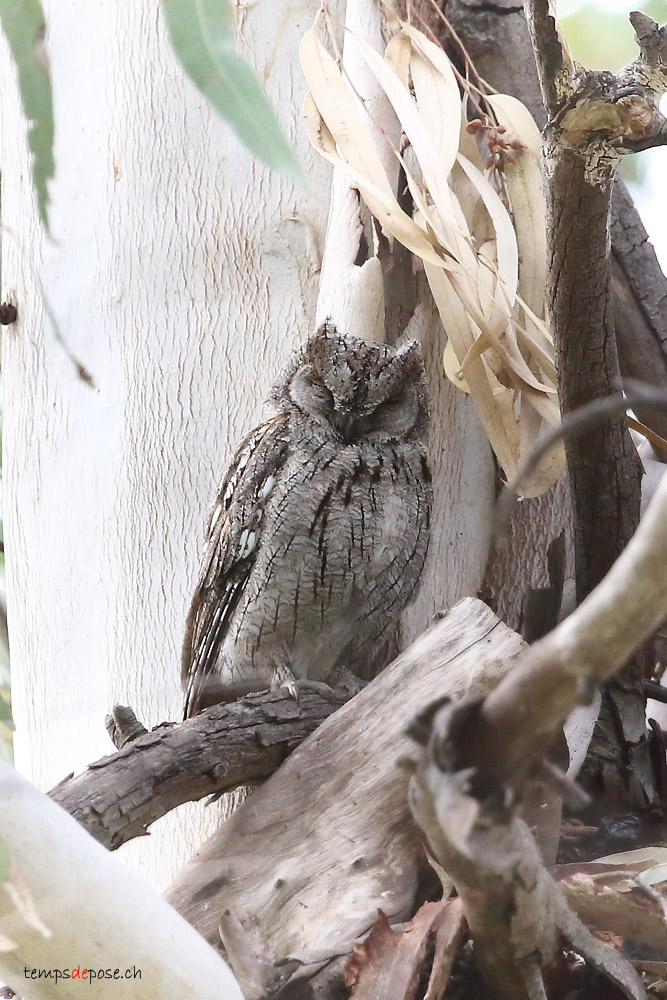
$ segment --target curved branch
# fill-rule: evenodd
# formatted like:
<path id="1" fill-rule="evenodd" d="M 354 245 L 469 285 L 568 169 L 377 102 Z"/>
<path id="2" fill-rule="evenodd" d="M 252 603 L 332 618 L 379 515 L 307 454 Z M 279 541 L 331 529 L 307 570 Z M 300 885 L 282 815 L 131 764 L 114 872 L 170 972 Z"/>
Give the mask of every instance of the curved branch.
<path id="1" fill-rule="evenodd" d="M 635 535 L 602 582 L 594 589 L 574 612 L 545 637 L 529 648 L 511 673 L 480 703 L 460 702 L 455 709 L 465 724 L 465 739 L 461 743 L 458 769 L 475 768 L 475 783 L 489 790 L 503 782 L 520 783 L 541 753 L 545 751 L 572 710 L 589 700 L 596 688 L 614 675 L 637 647 L 648 638 L 664 619 L 664 595 L 667 582 L 667 475 L 661 481 Z"/>
<path id="2" fill-rule="evenodd" d="M 233 704 L 213 706 L 198 716 L 178 724 L 166 723 L 130 742 L 119 752 L 93 763 L 80 775 L 67 778 L 49 792 L 51 798 L 71 814 L 96 840 L 109 849 L 115 849 L 130 839 L 143 835 L 154 821 L 185 802 L 219 794 L 268 777 L 292 751 L 353 693 L 339 688 L 328 697 L 311 690 L 299 691 L 298 702 L 284 687 L 249 696 Z"/>

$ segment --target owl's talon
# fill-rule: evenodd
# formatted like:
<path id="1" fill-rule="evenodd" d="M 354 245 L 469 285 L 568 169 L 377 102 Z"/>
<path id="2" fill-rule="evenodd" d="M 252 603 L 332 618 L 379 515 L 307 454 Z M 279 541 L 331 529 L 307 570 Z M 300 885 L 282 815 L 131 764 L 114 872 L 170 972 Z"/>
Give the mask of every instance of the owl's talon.
<path id="1" fill-rule="evenodd" d="M 306 678 L 300 678 L 286 683 L 283 685 L 298 704 L 300 692 L 311 691 L 319 695 L 328 701 L 333 702 L 337 700 L 336 695 L 332 687 L 327 683 Z"/>
<path id="2" fill-rule="evenodd" d="M 283 685 L 284 687 L 297 704 L 299 704 L 299 689 L 297 680 L 293 680 L 288 682 Z"/>
<path id="3" fill-rule="evenodd" d="M 330 677 L 331 687 L 337 690 L 343 690 L 350 698 L 356 696 L 369 682 L 358 677 L 346 668 L 341 668 L 336 672 L 335 676 Z"/>

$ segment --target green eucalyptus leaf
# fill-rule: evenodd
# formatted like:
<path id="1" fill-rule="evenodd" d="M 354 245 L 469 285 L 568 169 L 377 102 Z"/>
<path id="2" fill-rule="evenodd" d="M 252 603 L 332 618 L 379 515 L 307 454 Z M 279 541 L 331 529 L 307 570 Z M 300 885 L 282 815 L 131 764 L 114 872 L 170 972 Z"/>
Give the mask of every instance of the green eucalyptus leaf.
<path id="1" fill-rule="evenodd" d="M 32 171 L 40 218 L 48 231 L 48 199 L 47 182 L 54 174 L 53 145 L 53 110 L 51 86 L 44 45 L 45 20 L 40 0 L 0 0 L 0 23 L 7 38 L 12 55 L 17 67 L 21 100 L 26 117 L 30 123 L 28 137 L 29 147 L 33 155 Z"/>
<path id="2" fill-rule="evenodd" d="M 299 182 L 303 182 L 303 173 L 256 76 L 248 64 L 234 50 L 233 19 L 228 0 L 163 0 L 163 9 L 172 46 L 185 71 L 216 110 L 231 126 L 245 146 L 267 165 L 280 171 Z"/>
<path id="3" fill-rule="evenodd" d="M 0 693 L 0 721 L 11 731 L 15 730 L 9 702 L 7 695 L 9 693 L 3 690 Z"/>

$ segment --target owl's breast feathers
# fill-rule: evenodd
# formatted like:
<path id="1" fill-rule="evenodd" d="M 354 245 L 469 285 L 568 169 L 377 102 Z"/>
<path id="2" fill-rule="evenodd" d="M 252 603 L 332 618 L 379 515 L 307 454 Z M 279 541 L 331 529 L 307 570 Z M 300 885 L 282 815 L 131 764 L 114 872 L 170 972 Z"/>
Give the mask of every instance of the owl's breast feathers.
<path id="1" fill-rule="evenodd" d="M 209 525 L 203 570 L 187 621 L 182 663 L 186 718 L 210 704 L 271 685 L 279 657 L 292 675 L 325 681 L 342 659 L 357 676 L 369 678 L 386 664 L 383 650 L 393 651 L 398 617 L 416 590 L 428 545 L 431 498 L 430 477 L 420 441 L 401 442 L 381 450 L 367 440 L 351 446 L 320 432 L 311 420 L 283 413 L 261 425 L 242 442 L 219 493 Z"/>

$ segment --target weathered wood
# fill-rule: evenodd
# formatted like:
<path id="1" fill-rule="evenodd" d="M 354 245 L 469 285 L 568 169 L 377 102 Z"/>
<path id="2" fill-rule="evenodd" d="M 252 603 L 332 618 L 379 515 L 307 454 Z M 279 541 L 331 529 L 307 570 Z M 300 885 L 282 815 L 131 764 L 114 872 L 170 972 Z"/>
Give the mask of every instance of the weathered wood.
<path id="1" fill-rule="evenodd" d="M 547 996 L 545 984 L 558 972 L 561 985 L 567 982 L 567 966 L 563 961 L 562 948 L 571 949 L 623 990 L 626 996 L 635 1000 L 647 1000 L 639 976 L 618 949 L 601 943 L 569 908 L 559 887 L 545 867 L 526 823 L 516 818 L 517 798 L 505 798 L 477 784 L 475 771 L 460 770 L 460 750 L 465 754 L 467 733 L 460 727 L 466 716 L 479 708 L 479 703 L 465 703 L 443 707 L 436 713 L 410 783 L 410 800 L 413 813 L 426 835 L 432 854 L 453 879 L 473 941 L 476 964 L 496 1000 L 536 1000 Z M 515 720 L 521 717 L 523 701 L 515 699 Z"/>
<path id="2" fill-rule="evenodd" d="M 437 860 L 451 878 L 462 902 L 475 945 L 475 955 L 496 996 L 521 1000 L 544 996 L 543 974 L 560 966 L 563 941 L 636 1000 L 646 997 L 641 982 L 617 949 L 602 946 L 574 916 L 538 856 L 526 824 L 516 819 L 517 792 L 540 765 L 561 725 L 576 706 L 624 664 L 631 653 L 654 631 L 664 615 L 664 593 L 667 580 L 667 478 L 663 478 L 638 530 L 607 575 L 574 612 L 552 632 L 527 649 L 514 668 L 485 698 L 468 698 L 441 706 L 415 735 L 426 749 L 419 755 L 410 787 L 410 803 Z M 657 915 L 664 938 L 664 912 Z"/>
<path id="3" fill-rule="evenodd" d="M 298 703 L 285 687 L 247 697 L 230 705 L 216 705 L 194 718 L 178 724 L 164 724 L 134 740 L 117 753 L 92 763 L 82 774 L 65 779 L 50 792 L 50 797 L 65 809 L 102 845 L 113 850 L 135 837 L 144 835 L 153 822 L 181 804 L 224 792 L 266 778 L 276 770 L 289 753 L 350 697 L 350 692 L 339 689 L 328 697 L 312 691 L 299 692 Z"/>
<path id="4" fill-rule="evenodd" d="M 404 731 L 415 715 L 436 699 L 488 692 L 511 668 L 524 643 L 481 602 L 468 598 L 459 603 L 348 704 L 334 714 L 292 754 L 285 764 L 224 823 L 179 874 L 166 897 L 214 946 L 220 944 L 219 925 L 223 913 L 231 914 L 235 952 L 240 938 L 246 955 L 261 956 L 268 964 L 261 975 L 267 983 L 281 973 L 271 963 L 297 953 L 314 969 L 324 960 L 350 949 L 351 941 L 369 928 L 380 907 L 391 921 L 410 917 L 424 856 L 421 836 L 408 811 L 407 792 L 409 774 L 397 764 L 414 746 Z"/>

